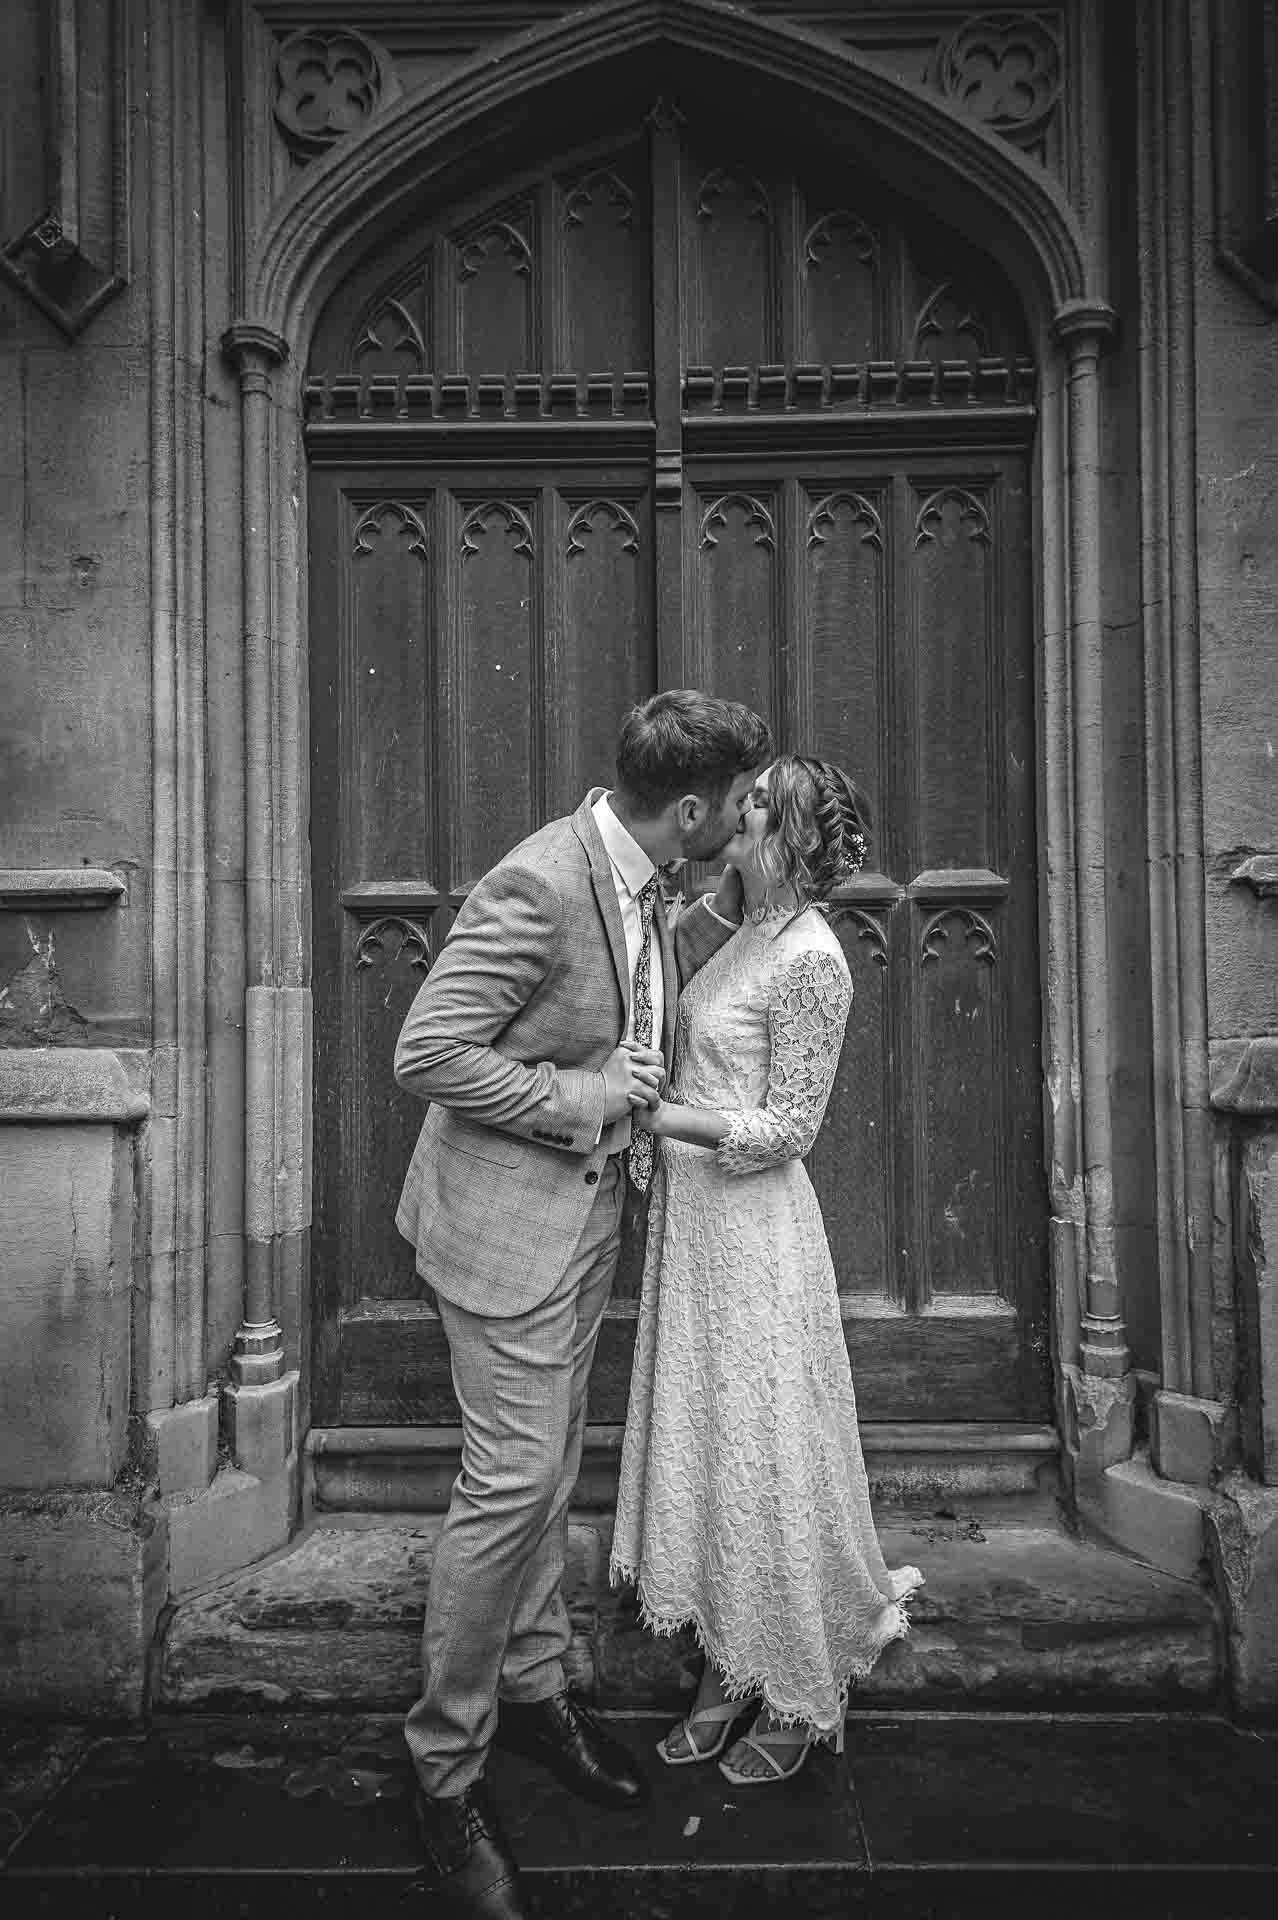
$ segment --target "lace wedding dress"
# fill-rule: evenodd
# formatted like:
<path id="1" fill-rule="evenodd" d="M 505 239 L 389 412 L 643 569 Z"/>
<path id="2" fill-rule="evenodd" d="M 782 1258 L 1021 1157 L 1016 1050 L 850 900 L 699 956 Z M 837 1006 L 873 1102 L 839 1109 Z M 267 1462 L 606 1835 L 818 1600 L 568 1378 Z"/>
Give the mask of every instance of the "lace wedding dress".
<path id="1" fill-rule="evenodd" d="M 662 1139 L 653 1194 L 611 1565 L 613 1579 L 637 1583 L 645 1625 L 664 1635 L 689 1625 L 727 1680 L 729 1697 L 762 1694 L 779 1722 L 826 1736 L 840 1728 L 850 1682 L 868 1674 L 884 1647 L 907 1632 L 903 1599 L 923 1580 L 918 1568 L 887 1569 L 872 1518 L 835 1277 L 819 1206 L 801 1159 L 814 1143 L 830 1094 L 852 996 L 846 960 L 822 914 L 779 910 L 745 925 L 691 980 L 680 1001 L 672 1101 L 723 1113 L 731 1127 L 716 1151 Z"/>

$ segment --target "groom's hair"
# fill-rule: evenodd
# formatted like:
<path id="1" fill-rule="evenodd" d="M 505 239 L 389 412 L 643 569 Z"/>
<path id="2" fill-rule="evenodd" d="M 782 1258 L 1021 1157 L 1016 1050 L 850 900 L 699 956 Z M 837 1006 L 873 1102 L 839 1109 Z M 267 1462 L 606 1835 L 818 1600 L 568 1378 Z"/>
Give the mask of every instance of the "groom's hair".
<path id="1" fill-rule="evenodd" d="M 640 816 L 655 816 L 672 801 L 692 792 L 718 808 L 736 777 L 763 764 L 772 757 L 772 740 L 767 722 L 745 705 L 686 688 L 661 692 L 633 707 L 622 724 L 616 759 L 618 788 Z"/>

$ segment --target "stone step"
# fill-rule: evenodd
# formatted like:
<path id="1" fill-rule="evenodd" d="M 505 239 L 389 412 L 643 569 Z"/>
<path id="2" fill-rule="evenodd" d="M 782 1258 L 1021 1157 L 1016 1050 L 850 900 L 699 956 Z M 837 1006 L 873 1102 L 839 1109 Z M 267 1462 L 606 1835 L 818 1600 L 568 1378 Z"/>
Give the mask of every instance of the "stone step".
<path id="1" fill-rule="evenodd" d="M 880 1530 L 889 1564 L 912 1562 L 923 1567 L 927 1583 L 912 1603 L 910 1636 L 890 1649 L 855 1697 L 860 1706 L 1167 1710 L 1209 1707 L 1219 1696 L 1223 1657 L 1217 1612 L 1207 1589 L 1073 1536 L 1038 1513 L 1028 1521 L 973 1514 L 881 1515 Z M 187 1710 L 257 1701 L 282 1709 L 400 1709 L 416 1698 L 418 1643 L 439 1517 L 316 1519 L 284 1552 L 179 1602 L 167 1620 L 157 1652 L 151 1697 L 159 1709 Z M 579 1516 L 572 1522 L 565 1594 L 573 1625 L 571 1679 L 601 1708 L 672 1710 L 692 1684 L 699 1657 L 691 1635 L 658 1640 L 641 1629 L 631 1595 L 608 1588 L 606 1516 Z"/>
<path id="2" fill-rule="evenodd" d="M 663 1721 L 651 1716 L 611 1716 L 610 1727 L 632 1750 L 651 1783 L 648 1803 L 625 1813 L 596 1809 L 570 1796 L 542 1771 L 497 1751 L 488 1770 L 493 1798 L 546 1920 L 749 1920 L 789 1911 L 808 1920 L 989 1920 L 1075 1920 L 1080 1911 L 1140 1920 L 1235 1920 L 1271 1913 L 1278 1888 L 1278 1745 L 1202 1716 L 919 1715 L 855 1717 L 843 1758 L 820 1749 L 784 1788 L 732 1790 L 713 1767 L 664 1769 L 652 1751 Z M 133 1919 L 278 1920 L 281 1915 L 323 1915 L 328 1920 L 443 1920 L 439 1901 L 420 1886 L 407 1757 L 398 1718 L 258 1714 L 160 1719 L 144 1734 L 85 1742 L 51 1791 L 31 1791 L 32 1766 L 7 1794 L 0 1751 L 0 1894 L 7 1920 Z"/>

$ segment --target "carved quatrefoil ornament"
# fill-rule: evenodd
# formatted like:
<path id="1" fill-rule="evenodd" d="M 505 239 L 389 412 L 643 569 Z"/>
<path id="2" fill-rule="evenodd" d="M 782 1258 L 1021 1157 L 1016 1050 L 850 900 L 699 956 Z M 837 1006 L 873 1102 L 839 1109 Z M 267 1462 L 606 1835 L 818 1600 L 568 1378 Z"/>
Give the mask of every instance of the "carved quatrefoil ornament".
<path id="1" fill-rule="evenodd" d="M 1061 88 L 1061 53 L 1056 37 L 1044 20 L 1023 14 L 993 13 L 972 16 L 940 47 L 936 73 L 942 91 L 955 104 L 1015 144 L 1030 144 L 1040 135 L 1058 105 Z"/>
<path id="2" fill-rule="evenodd" d="M 363 127 L 380 108 L 400 93 L 390 58 L 377 43 L 350 29 L 331 31 L 306 31 L 295 34 L 281 44 L 277 55 L 275 117 L 292 151 L 302 160 L 322 154 L 344 136 Z"/>

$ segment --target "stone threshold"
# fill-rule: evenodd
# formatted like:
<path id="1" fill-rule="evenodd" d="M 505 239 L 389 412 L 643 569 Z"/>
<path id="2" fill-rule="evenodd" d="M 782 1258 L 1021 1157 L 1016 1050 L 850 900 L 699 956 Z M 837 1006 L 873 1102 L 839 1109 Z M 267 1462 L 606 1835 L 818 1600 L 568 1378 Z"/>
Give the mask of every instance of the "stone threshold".
<path id="1" fill-rule="evenodd" d="M 1073 1916 L 1082 1910 L 1162 1920 L 1238 1920 L 1272 1910 L 1278 1887 L 1278 1743 L 1205 1716 L 861 1714 L 851 1717 L 844 1757 L 821 1750 L 785 1789 L 732 1790 L 714 1768 L 664 1769 L 652 1754 L 661 1716 L 611 1716 L 609 1725 L 636 1753 L 652 1788 L 648 1805 L 632 1813 L 601 1811 L 572 1798 L 542 1771 L 498 1751 L 489 1766 L 491 1789 L 546 1920 L 687 1920 L 772 1913 L 962 1920 L 970 1915 Z M 411 1777 L 397 1716 L 256 1715 L 160 1717 L 145 1733 L 90 1741 L 41 1795 L 0 1795 L 0 1813 L 17 1826 L 0 1885 L 6 1915 L 221 1915 L 436 1916 L 440 1905 L 421 1890 L 410 1802 Z"/>
<path id="2" fill-rule="evenodd" d="M 927 1581 L 912 1603 L 910 1635 L 889 1650 L 855 1697 L 859 1706 L 1028 1710 L 1209 1709 L 1219 1701 L 1224 1655 L 1216 1606 L 1205 1584 L 1173 1576 L 1096 1543 L 1080 1541 L 1036 1512 L 1026 1520 L 948 1509 L 879 1516 L 888 1564 L 916 1563 Z M 439 1516 L 316 1516 L 284 1552 L 178 1601 L 162 1627 L 153 1665 L 152 1704 L 157 1710 L 188 1711 L 255 1703 L 278 1709 L 367 1711 L 403 1709 L 417 1696 L 419 1639 Z M 673 1711 L 693 1685 L 699 1658 L 691 1635 L 658 1640 L 641 1629 L 632 1593 L 608 1585 L 609 1518 L 578 1512 L 570 1524 L 565 1596 L 572 1622 L 571 1679 L 600 1709 Z"/>
<path id="3" fill-rule="evenodd" d="M 996 1422 L 908 1423 L 866 1422 L 860 1431 L 872 1496 L 876 1503 L 912 1504 L 1055 1495 L 1058 1486 L 1059 1436 L 1052 1427 Z M 311 1428 L 304 1445 L 308 1499 L 315 1510 L 337 1512 L 444 1512 L 460 1457 L 461 1430 L 453 1426 Z M 576 1501 L 581 1507 L 606 1510 L 615 1506 L 623 1426 L 596 1424 L 588 1427 Z"/>

